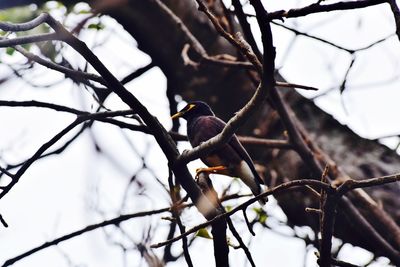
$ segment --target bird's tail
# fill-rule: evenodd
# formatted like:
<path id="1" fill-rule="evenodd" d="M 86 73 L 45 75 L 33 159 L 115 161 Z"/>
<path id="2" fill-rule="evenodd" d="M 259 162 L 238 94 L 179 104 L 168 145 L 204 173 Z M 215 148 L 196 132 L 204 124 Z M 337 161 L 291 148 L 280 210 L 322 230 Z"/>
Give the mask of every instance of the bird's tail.
<path id="1" fill-rule="evenodd" d="M 259 200 L 258 201 L 261 206 L 263 206 L 267 203 L 268 199 L 269 198 L 263 198 Z"/>
<path id="2" fill-rule="evenodd" d="M 251 167 L 244 161 L 242 161 L 239 168 L 239 176 L 243 182 L 247 185 L 255 196 L 260 195 L 263 191 L 261 185 L 263 183 L 261 178 L 258 174 L 255 169 Z M 266 198 L 264 198 L 259 200 L 260 205 L 265 205 L 265 203 L 269 200 Z"/>
<path id="3" fill-rule="evenodd" d="M 252 194 L 253 192 L 254 196 L 256 196 L 264 192 L 261 187 L 261 185 L 258 185 L 258 186 L 257 190 L 253 190 L 252 188 Z M 267 203 L 268 199 L 269 198 L 265 197 L 260 199 L 257 201 L 261 204 L 260 205 L 264 206 Z"/>
<path id="4" fill-rule="evenodd" d="M 257 184 L 258 182 L 258 188 L 257 192 L 253 192 L 254 195 L 256 196 L 264 192 L 262 185 L 266 183 L 264 182 L 256 171 L 254 171 L 255 173 L 255 180 Z M 262 198 L 259 200 L 258 201 L 262 206 L 266 204 L 267 201 L 268 203 L 268 198 L 266 197 L 264 198 Z"/>

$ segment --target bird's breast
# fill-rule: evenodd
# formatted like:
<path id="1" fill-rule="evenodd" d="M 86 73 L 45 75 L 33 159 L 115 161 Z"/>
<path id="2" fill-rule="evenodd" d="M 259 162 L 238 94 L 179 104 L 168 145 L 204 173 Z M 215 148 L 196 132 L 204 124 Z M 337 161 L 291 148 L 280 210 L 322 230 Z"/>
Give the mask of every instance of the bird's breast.
<path id="1" fill-rule="evenodd" d="M 210 167 L 220 166 L 225 165 L 225 162 L 218 156 L 214 154 L 212 154 L 207 156 L 203 158 L 202 157 L 203 162 Z"/>

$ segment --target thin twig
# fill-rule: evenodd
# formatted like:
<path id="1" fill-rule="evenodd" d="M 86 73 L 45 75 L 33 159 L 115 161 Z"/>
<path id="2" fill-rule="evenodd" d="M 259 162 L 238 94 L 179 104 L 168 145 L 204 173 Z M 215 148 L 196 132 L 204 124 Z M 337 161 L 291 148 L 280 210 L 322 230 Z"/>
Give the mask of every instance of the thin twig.
<path id="1" fill-rule="evenodd" d="M 344 267 L 362 267 L 358 265 L 357 265 L 347 262 L 339 260 L 338 259 L 332 258 L 331 260 L 331 264 L 335 266 Z M 367 266 L 366 264 L 365 266 Z"/>
<path id="2" fill-rule="evenodd" d="M 218 20 L 209 10 L 202 0 L 196 0 L 199 6 L 199 10 L 205 13 L 221 36 L 223 37 L 241 52 L 256 68 L 259 73 L 263 72 L 262 71 L 262 66 L 261 64 L 253 52 L 252 52 L 250 47 L 236 39 L 233 35 L 225 31 L 223 27 L 220 24 Z"/>
<path id="3" fill-rule="evenodd" d="M 400 181 L 400 173 L 396 173 L 396 174 L 389 175 L 380 177 L 361 180 L 356 180 L 352 179 L 346 180 L 340 187 L 339 185 L 338 191 L 341 195 L 345 194 L 349 191 L 358 188 L 364 188 L 368 187 L 377 186 L 389 183 L 398 182 Z"/>
<path id="4" fill-rule="evenodd" d="M 41 34 L 25 36 L 18 37 L 10 39 L 8 39 L 0 38 L 0 47 L 13 47 L 13 46 L 39 42 L 48 41 L 60 40 L 59 35 L 56 33 L 44 33 L 46 34 Z M 2 28 L 1 27 L 1 22 L 0 24 L 0 29 L 4 29 Z"/>
<path id="5" fill-rule="evenodd" d="M 211 180 L 208 175 L 209 174 L 202 172 L 204 173 L 200 173 L 197 177 L 197 182 L 202 189 L 203 193 L 209 198 L 211 202 L 216 203 L 217 203 L 221 210 L 225 211 L 225 209 L 218 198 L 218 194 L 217 193 L 213 187 Z M 239 247 L 242 248 L 252 267 L 256 266 L 253 259 L 251 254 L 248 248 L 245 244 L 239 233 L 237 231 L 230 217 L 226 216 L 226 221 L 230 230 L 236 239 L 239 243 Z"/>
<path id="6" fill-rule="evenodd" d="M 0 215 L 0 222 L 3 226 L 7 228 L 8 226 L 7 222 L 6 222 L 1 214 Z"/>
<path id="7" fill-rule="evenodd" d="M 256 56 L 260 61 L 262 59 L 262 55 L 258 47 L 253 34 L 252 33 L 250 25 L 247 20 L 246 14 L 244 13 L 242 5 L 240 1 L 241 0 L 233 0 L 232 3 L 235 9 L 235 13 L 243 30 L 244 36 L 246 41 L 248 42 Z"/>
<path id="8" fill-rule="evenodd" d="M 302 32 L 296 29 L 289 27 L 286 25 L 280 23 L 274 22 L 270 22 L 277 26 L 281 27 L 290 31 L 298 35 L 304 36 L 308 38 L 316 40 L 331 46 L 340 50 L 348 52 L 350 54 L 352 54 L 366 50 L 374 46 L 387 40 L 393 36 L 395 34 L 391 34 L 387 36 L 377 40 L 373 42 L 368 45 L 354 49 L 347 48 L 339 45 L 327 40 L 310 34 L 305 32 Z"/>
<path id="9" fill-rule="evenodd" d="M 28 22 L 20 23 L 16 23 L 0 22 L 0 28 L 4 31 L 14 31 L 12 32 L 26 31 L 30 30 L 42 24 L 43 23 L 47 22 L 48 18 L 48 14 L 47 13 L 43 13 Z"/>
<path id="10" fill-rule="evenodd" d="M 106 85 L 105 81 L 99 76 L 95 74 L 88 73 L 72 69 L 60 65 L 48 60 L 42 58 L 28 51 L 21 46 L 20 45 L 16 45 L 15 47 L 14 45 L 15 50 L 19 52 L 27 58 L 41 65 L 54 70 L 58 71 L 67 75 L 70 76 L 81 79 L 86 79 L 90 80 L 95 81 L 103 85 Z"/>
<path id="11" fill-rule="evenodd" d="M 382 4 L 388 0 L 356 0 L 354 1 L 339 2 L 335 3 L 322 5 L 318 3 L 311 4 L 311 5 L 300 8 L 287 10 L 282 10 L 271 12 L 268 16 L 268 20 L 277 19 L 290 18 L 294 18 L 308 15 L 317 13 L 334 11 L 345 10 L 352 10 Z"/>
<path id="12" fill-rule="evenodd" d="M 77 115 L 91 114 L 89 112 L 81 111 L 76 109 L 61 105 L 50 103 L 33 100 L 27 101 L 12 101 L 0 100 L 0 106 L 13 107 L 29 107 L 46 108 L 54 110 L 54 111 L 71 113 Z"/>
<path id="13" fill-rule="evenodd" d="M 201 62 L 199 63 L 194 61 L 190 58 L 188 54 L 190 46 L 189 44 L 185 44 L 182 50 L 181 55 L 184 61 L 185 66 L 186 65 L 190 65 L 196 68 L 203 62 L 212 64 L 225 66 L 228 67 L 236 67 L 253 70 L 255 69 L 254 65 L 249 62 L 242 61 L 238 61 L 234 58 L 231 56 L 226 55 L 222 55 L 210 56 L 206 54 L 200 55 L 201 57 Z"/>
<path id="14" fill-rule="evenodd" d="M 242 212 L 246 224 L 248 229 L 252 236 L 255 236 L 255 234 L 252 226 L 248 218 L 246 211 L 246 209 L 243 209 Z"/>
<path id="15" fill-rule="evenodd" d="M 15 177 L 15 175 L 11 173 L 6 169 L 0 166 L 0 173 L 4 173 L 5 174 L 11 178 L 14 179 Z M 4 187 L 0 188 L 0 189 L 4 189 Z"/>
<path id="16" fill-rule="evenodd" d="M 171 169 L 169 169 L 168 181 L 169 187 L 169 191 L 173 206 L 173 207 L 181 200 L 179 192 L 177 188 L 178 185 L 174 185 L 173 180 L 173 173 Z M 193 264 L 190 255 L 188 247 L 188 241 L 186 237 L 182 238 L 182 244 L 183 254 L 186 262 L 189 267 L 193 267 Z M 171 209 L 172 216 L 174 217 L 176 224 L 177 224 L 181 234 L 184 233 L 186 228 L 181 221 L 179 211 L 176 209 Z"/>
<path id="17" fill-rule="evenodd" d="M 320 209 L 311 208 L 307 207 L 306 209 L 305 207 L 305 211 L 311 213 L 315 213 L 319 215 L 323 214 L 322 213 L 322 210 Z"/>
<path id="18" fill-rule="evenodd" d="M 297 84 L 293 83 L 289 83 L 285 82 L 276 81 L 275 85 L 278 87 L 296 88 L 299 89 L 315 91 L 317 91 L 320 89 L 310 86 Z"/>
<path id="19" fill-rule="evenodd" d="M 246 145 L 257 145 L 257 146 L 261 145 L 270 148 L 290 149 L 293 149 L 292 145 L 287 141 L 285 140 L 279 140 L 260 138 L 248 136 L 237 136 L 240 141 L 240 142 Z"/>
<path id="20" fill-rule="evenodd" d="M 253 259 L 250 251 L 246 245 L 245 244 L 239 233 L 237 231 L 230 217 L 226 217 L 228 225 L 229 228 L 232 233 L 236 239 L 239 243 L 239 246 L 244 252 L 252 267 L 256 267 L 255 263 Z"/>

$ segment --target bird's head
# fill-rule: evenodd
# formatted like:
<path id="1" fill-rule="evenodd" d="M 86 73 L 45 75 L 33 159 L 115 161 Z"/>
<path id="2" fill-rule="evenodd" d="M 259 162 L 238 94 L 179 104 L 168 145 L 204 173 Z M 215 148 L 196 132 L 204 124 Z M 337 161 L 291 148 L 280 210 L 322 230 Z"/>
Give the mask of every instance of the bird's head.
<path id="1" fill-rule="evenodd" d="M 171 117 L 173 119 L 181 117 L 187 120 L 197 117 L 202 116 L 214 116 L 214 114 L 210 107 L 204 102 L 200 101 L 192 101 L 194 102 L 189 102 L 184 108 L 175 114 Z"/>

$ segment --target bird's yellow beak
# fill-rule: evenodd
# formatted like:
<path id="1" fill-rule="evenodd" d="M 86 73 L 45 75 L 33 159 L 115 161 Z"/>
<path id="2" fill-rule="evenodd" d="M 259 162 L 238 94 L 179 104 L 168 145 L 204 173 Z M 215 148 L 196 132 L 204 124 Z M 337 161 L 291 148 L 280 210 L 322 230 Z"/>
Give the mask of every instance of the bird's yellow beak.
<path id="1" fill-rule="evenodd" d="M 181 117 L 187 112 L 195 107 L 195 105 L 194 104 L 190 104 L 187 106 L 182 110 L 171 116 L 171 119 L 175 119 Z"/>
<path id="2" fill-rule="evenodd" d="M 185 113 L 181 112 L 179 112 L 175 113 L 175 114 L 171 116 L 171 119 L 175 119 L 180 117 Z"/>

